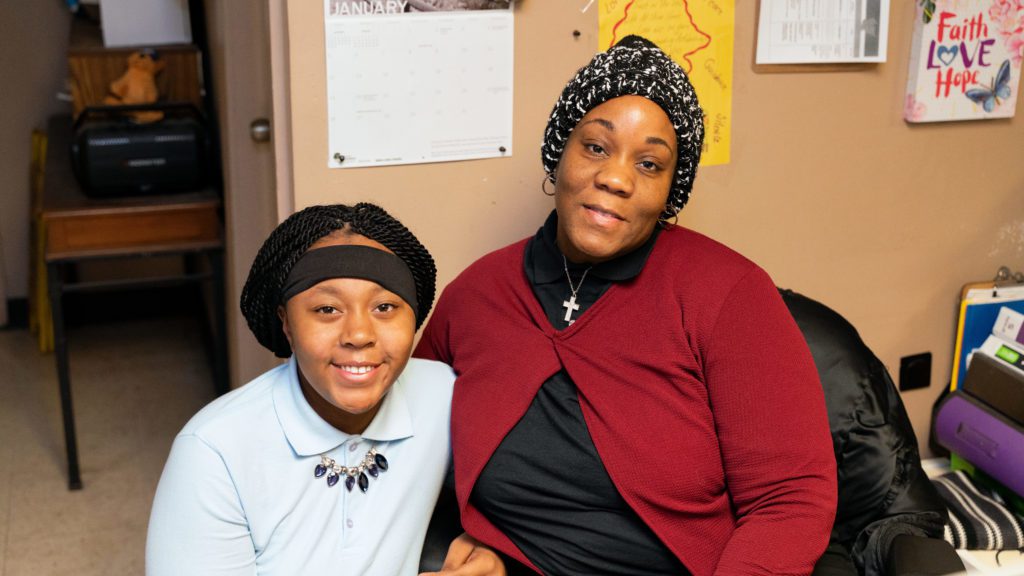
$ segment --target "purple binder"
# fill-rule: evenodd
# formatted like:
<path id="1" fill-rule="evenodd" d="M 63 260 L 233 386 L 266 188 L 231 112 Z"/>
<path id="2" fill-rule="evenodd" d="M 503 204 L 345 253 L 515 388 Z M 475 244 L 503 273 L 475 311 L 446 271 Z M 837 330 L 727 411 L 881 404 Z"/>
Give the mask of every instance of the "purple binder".
<path id="1" fill-rule="evenodd" d="M 986 473 L 1019 495 L 1024 495 L 1024 428 L 1018 426 L 1001 414 L 961 391 L 954 391 L 941 403 L 936 416 L 935 429 L 938 442 Z"/>

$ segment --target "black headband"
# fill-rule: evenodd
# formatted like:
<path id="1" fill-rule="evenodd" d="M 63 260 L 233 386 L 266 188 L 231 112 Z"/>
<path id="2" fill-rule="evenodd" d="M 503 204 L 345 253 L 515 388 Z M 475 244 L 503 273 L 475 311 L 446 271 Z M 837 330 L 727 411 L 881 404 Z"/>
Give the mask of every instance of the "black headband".
<path id="1" fill-rule="evenodd" d="M 293 266 L 286 279 L 282 290 L 281 303 L 325 280 L 336 278 L 355 278 L 372 281 L 397 295 L 410 305 L 415 313 L 417 310 L 416 287 L 412 272 L 405 262 L 395 254 L 367 246 L 359 245 L 335 245 L 307 251 Z"/>

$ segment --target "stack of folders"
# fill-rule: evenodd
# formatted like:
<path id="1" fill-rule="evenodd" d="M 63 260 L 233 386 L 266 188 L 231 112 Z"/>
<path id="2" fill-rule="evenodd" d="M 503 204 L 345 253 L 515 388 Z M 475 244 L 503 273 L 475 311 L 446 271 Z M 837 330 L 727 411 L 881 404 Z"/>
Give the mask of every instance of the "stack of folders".
<path id="1" fill-rule="evenodd" d="M 1024 314 L 1005 306 L 1000 309 L 991 333 L 980 346 L 969 355 L 966 375 L 956 390 L 943 401 L 936 415 L 936 436 L 942 445 L 985 472 L 1019 495 L 1024 495 Z"/>

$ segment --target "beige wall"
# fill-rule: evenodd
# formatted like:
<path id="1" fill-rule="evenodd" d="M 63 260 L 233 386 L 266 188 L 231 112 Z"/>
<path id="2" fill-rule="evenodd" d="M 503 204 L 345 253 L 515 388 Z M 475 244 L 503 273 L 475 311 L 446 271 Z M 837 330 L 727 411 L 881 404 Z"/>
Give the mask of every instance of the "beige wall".
<path id="1" fill-rule="evenodd" d="M 6 271 L 6 298 L 23 298 L 28 296 L 29 245 L 29 167 L 31 155 L 31 133 L 33 129 L 45 130 L 48 116 L 60 112 L 70 112 L 70 105 L 57 100 L 56 93 L 65 89 L 67 70 L 66 56 L 70 15 L 63 2 L 47 1 L 0 1 L 0 78 L 4 79 L 0 93 L 0 177 L 3 183 L 0 193 L 0 233 L 2 249 L 0 264 Z"/>
<path id="2" fill-rule="evenodd" d="M 896 377 L 901 356 L 927 351 L 933 352 L 932 387 L 903 394 L 921 443 L 925 442 L 931 403 L 949 379 L 956 299 L 962 283 L 991 277 L 1001 263 L 1024 269 L 1024 105 L 1013 120 L 908 126 L 901 118 L 914 2 L 893 2 L 888 63 L 843 72 L 757 74 L 752 71 L 756 2 L 737 1 L 732 163 L 700 170 L 691 204 L 682 213 L 680 223 L 709 235 L 744 253 L 769 271 L 780 286 L 793 288 L 832 306 L 851 321 Z M 327 142 L 322 2 L 292 2 L 288 6 L 295 206 L 299 208 L 316 203 L 372 200 L 386 207 L 417 233 L 436 256 L 442 285 L 478 256 L 535 231 L 553 204 L 539 190 L 542 175 L 538 147 L 548 111 L 564 83 L 596 50 L 596 10 L 580 13 L 581 2 L 522 0 L 516 12 L 514 155 L 507 159 L 356 170 L 328 170 L 325 159 Z M 577 41 L 571 34 L 574 28 L 584 33 Z"/>

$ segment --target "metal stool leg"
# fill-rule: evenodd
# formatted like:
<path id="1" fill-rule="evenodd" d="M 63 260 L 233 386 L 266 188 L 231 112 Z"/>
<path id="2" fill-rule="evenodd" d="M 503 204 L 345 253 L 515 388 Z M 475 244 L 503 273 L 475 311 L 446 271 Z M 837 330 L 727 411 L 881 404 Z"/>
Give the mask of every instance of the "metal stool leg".
<path id="1" fill-rule="evenodd" d="M 214 375 L 217 394 L 220 395 L 230 391 L 230 385 L 228 367 L 226 308 L 226 295 L 224 260 L 222 250 L 217 249 L 207 252 L 211 269 L 213 300 L 213 317 L 215 332 L 213 340 L 214 352 Z"/>
<path id="2" fill-rule="evenodd" d="M 52 313 L 55 353 L 59 383 L 68 466 L 69 490 L 77 490 L 82 488 L 79 466 L 76 435 L 72 402 L 67 345 L 64 322 L 62 303 L 63 282 L 61 266 L 57 263 L 51 261 L 47 266 L 47 280 Z"/>

